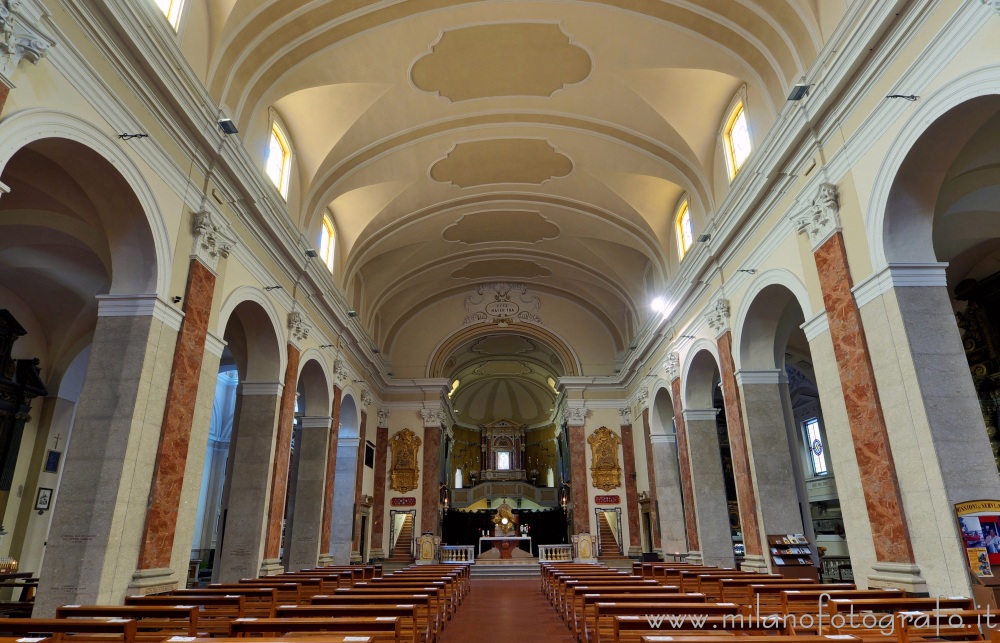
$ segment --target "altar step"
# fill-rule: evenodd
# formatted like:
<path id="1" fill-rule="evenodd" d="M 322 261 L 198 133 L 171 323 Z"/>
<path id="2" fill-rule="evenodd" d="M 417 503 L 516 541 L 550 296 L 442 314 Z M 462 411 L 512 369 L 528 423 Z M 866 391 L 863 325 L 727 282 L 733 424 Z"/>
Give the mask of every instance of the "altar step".
<path id="1" fill-rule="evenodd" d="M 497 561 L 484 561 L 471 565 L 470 572 L 471 578 L 487 579 L 491 580 L 510 579 L 539 578 L 540 574 L 540 565 L 535 558 L 528 561 L 511 563 L 506 561 L 502 564 Z"/>

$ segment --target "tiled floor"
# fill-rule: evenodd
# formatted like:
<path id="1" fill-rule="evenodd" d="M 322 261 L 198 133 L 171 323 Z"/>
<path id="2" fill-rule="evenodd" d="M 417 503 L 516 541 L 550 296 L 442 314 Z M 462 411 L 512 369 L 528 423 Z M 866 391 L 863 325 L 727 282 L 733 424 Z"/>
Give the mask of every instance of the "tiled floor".
<path id="1" fill-rule="evenodd" d="M 473 580 L 471 592 L 462 604 L 453 620 L 449 622 L 442 635 L 441 643 L 518 643 L 522 642 L 575 643 L 572 635 L 542 594 L 540 588 L 540 579 L 527 580 Z"/>

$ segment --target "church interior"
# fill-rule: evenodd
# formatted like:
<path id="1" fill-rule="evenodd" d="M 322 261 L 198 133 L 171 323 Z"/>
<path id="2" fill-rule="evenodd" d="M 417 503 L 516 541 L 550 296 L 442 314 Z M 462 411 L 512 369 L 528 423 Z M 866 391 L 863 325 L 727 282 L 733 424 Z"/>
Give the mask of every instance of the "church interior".
<path id="1" fill-rule="evenodd" d="M 33 634 L 156 642 L 175 636 L 309 636 L 315 640 L 516 641 L 530 613 L 545 641 L 648 640 L 645 615 L 656 613 L 791 613 L 796 593 L 839 610 L 860 600 L 874 613 L 923 613 L 933 597 L 950 597 L 967 641 L 990 634 L 970 625 L 981 610 L 1000 605 L 1000 449 L 1000 0 L 0 0 L 0 636 Z M 608 585 L 593 605 L 573 587 Z M 163 614 L 191 603 L 183 628 Z M 816 632 L 788 626 L 789 643 Z"/>

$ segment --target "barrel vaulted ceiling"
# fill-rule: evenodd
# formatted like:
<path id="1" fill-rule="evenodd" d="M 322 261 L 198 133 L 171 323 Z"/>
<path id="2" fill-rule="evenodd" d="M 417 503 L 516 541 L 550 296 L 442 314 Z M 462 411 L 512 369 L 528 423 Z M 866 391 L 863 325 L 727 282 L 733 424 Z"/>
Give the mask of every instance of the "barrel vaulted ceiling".
<path id="1" fill-rule="evenodd" d="M 683 195 L 688 195 L 697 233 L 725 197 L 729 183 L 719 137 L 724 116 L 743 87 L 754 141 L 762 140 L 793 84 L 805 74 L 848 0 L 686 0 L 508 1 L 416 0 L 369 2 L 358 0 L 217 0 L 192 6 L 183 35 L 185 52 L 219 104 L 237 123 L 252 154 L 263 150 L 270 117 L 275 113 L 291 136 L 296 174 L 288 200 L 290 213 L 310 238 L 317 235 L 323 213 L 332 213 L 338 236 L 338 264 L 333 276 L 383 349 L 389 349 L 404 321 L 439 299 L 467 292 L 478 283 L 503 280 L 525 282 L 542 295 L 566 298 L 591 311 L 605 325 L 620 350 L 647 315 L 649 298 L 667 285 L 679 262 L 672 217 Z"/>

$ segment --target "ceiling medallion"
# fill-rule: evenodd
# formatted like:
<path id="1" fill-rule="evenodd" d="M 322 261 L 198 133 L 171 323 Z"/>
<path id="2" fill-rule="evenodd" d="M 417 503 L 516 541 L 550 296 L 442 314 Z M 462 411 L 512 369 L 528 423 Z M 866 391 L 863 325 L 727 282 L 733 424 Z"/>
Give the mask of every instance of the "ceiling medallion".
<path id="1" fill-rule="evenodd" d="M 498 282 L 476 286 L 474 294 L 466 297 L 464 303 L 466 310 L 464 325 L 485 322 L 493 323 L 503 328 L 516 322 L 525 322 L 542 323 L 538 313 L 541 301 L 537 295 L 529 294 L 524 284 Z"/>

